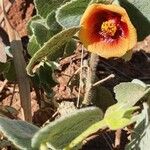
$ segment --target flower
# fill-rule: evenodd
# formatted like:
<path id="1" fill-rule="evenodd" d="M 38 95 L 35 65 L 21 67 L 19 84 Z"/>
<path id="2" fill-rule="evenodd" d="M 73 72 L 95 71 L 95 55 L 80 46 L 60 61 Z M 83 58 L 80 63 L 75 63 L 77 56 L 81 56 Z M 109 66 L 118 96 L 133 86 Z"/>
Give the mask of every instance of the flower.
<path id="1" fill-rule="evenodd" d="M 105 58 L 117 57 L 121 57 L 128 51 L 132 49 L 135 45 L 137 41 L 137 37 L 136 30 L 132 24 L 125 9 L 120 6 L 111 4 L 112 5 L 98 4 L 92 4 L 87 8 L 82 17 L 80 22 L 81 28 L 79 32 L 79 38 L 87 50 L 93 53 L 95 53 Z"/>

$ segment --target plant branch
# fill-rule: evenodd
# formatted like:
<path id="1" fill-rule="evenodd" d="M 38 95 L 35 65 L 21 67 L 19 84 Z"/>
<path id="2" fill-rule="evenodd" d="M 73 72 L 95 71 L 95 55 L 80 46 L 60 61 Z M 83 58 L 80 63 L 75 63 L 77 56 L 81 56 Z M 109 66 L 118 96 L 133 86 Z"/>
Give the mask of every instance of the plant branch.
<path id="1" fill-rule="evenodd" d="M 89 64 L 89 68 L 87 70 L 87 76 L 85 88 L 85 92 L 84 99 L 82 103 L 83 105 L 87 106 L 91 104 L 92 102 L 92 98 L 94 97 L 95 93 L 95 89 L 93 88 L 92 87 L 95 82 L 96 78 L 96 69 L 98 62 L 99 58 L 100 57 L 96 54 L 91 53 L 90 61 Z"/>
<path id="2" fill-rule="evenodd" d="M 17 78 L 18 86 L 19 84 L 19 89 L 21 104 L 25 118 L 25 120 L 30 122 L 32 121 L 31 108 L 31 103 L 30 90 L 30 86 L 29 82 L 25 68 L 26 68 L 26 63 L 23 54 L 23 48 L 21 40 L 18 34 L 11 25 L 7 17 L 6 10 L 5 12 L 4 4 L 3 0 L 1 0 L 2 9 L 3 11 L 4 17 L 6 24 L 8 34 L 10 43 L 10 45 L 12 52 L 14 63 Z"/>
<path id="3" fill-rule="evenodd" d="M 95 87 L 101 84 L 106 81 L 111 79 L 115 77 L 115 75 L 114 74 L 110 74 L 110 75 L 103 79 L 95 83 L 94 83 L 92 87 Z"/>

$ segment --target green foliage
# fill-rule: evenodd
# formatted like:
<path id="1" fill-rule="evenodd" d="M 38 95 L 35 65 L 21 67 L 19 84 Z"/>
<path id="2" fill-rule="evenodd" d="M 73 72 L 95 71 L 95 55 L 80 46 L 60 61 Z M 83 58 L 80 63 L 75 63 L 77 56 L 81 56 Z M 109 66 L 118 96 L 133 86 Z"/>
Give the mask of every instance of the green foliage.
<path id="1" fill-rule="evenodd" d="M 113 105 L 107 109 L 105 114 L 104 119 L 108 127 L 112 130 L 116 130 L 120 128 L 123 128 L 128 125 L 134 122 L 135 122 L 135 120 L 133 116 L 133 112 L 136 110 L 137 110 L 138 107 L 131 107 L 127 108 L 125 105 L 125 103 L 121 103 L 117 102 L 119 103 Z"/>
<path id="2" fill-rule="evenodd" d="M 51 33 L 49 33 L 48 29 L 45 25 L 44 26 L 42 22 L 33 21 L 31 24 L 32 28 L 32 31 L 35 37 L 36 37 L 37 42 L 41 47 L 51 36 L 52 38 Z"/>
<path id="3" fill-rule="evenodd" d="M 34 54 L 29 63 L 27 66 L 27 72 L 29 75 L 33 75 L 32 69 L 34 66 L 36 62 L 38 62 L 44 58 L 44 57 L 49 56 L 49 58 L 53 58 L 58 52 L 59 54 L 60 47 L 61 47 L 72 38 L 73 35 L 77 33 L 76 32 L 81 28 L 77 27 L 74 27 L 64 30 L 61 32 L 52 37 L 52 38 L 45 43 L 43 47 Z"/>
<path id="4" fill-rule="evenodd" d="M 3 132 L 4 135 L 12 142 L 13 142 L 14 145 L 21 149 L 23 149 L 30 150 L 31 148 L 31 140 L 33 136 L 39 129 L 39 128 L 33 125 L 23 121 L 11 120 L 6 118 L 0 117 L 0 131 Z"/>
<path id="5" fill-rule="evenodd" d="M 60 119 L 56 120 L 40 130 L 35 134 L 32 140 L 32 144 L 33 148 L 37 149 L 39 148 L 41 144 L 46 144 L 48 148 L 55 149 L 62 149 L 70 143 L 74 138 L 80 134 L 85 130 L 91 125 L 99 120 L 103 119 L 102 118 L 102 112 L 97 108 L 93 107 L 89 108 L 85 108 L 83 109 L 77 110 L 69 115 L 61 117 Z"/>
<path id="6" fill-rule="evenodd" d="M 33 35 L 31 23 L 34 21 L 42 21 L 41 17 L 37 15 L 36 15 L 32 17 L 29 21 L 27 25 L 27 28 L 28 36 L 32 36 Z"/>
<path id="7" fill-rule="evenodd" d="M 144 39 L 144 38 L 150 34 L 149 25 L 150 27 L 150 15 L 149 11 L 150 7 L 150 4 L 148 0 L 117 0 L 121 6 L 123 6 L 126 10 L 127 11 L 130 18 L 137 31 L 138 36 L 138 40 L 140 41 Z"/>
<path id="8" fill-rule="evenodd" d="M 28 47 L 27 45 L 28 53 L 31 55 L 29 56 L 33 56 L 40 48 L 40 46 L 37 41 L 35 35 L 32 35 L 29 40 Z"/>
<path id="9" fill-rule="evenodd" d="M 142 86 L 142 84 L 138 84 L 141 82 L 142 83 L 141 81 L 137 82 L 138 81 L 137 79 L 135 83 L 135 80 L 131 81 L 133 82 L 127 82 L 121 83 L 114 87 L 115 96 L 117 101 L 120 103 L 123 103 L 127 106 L 125 107 L 130 107 L 134 105 L 145 96 L 149 93 L 150 93 L 150 88 L 149 88 L 146 86 Z"/>
<path id="10" fill-rule="evenodd" d="M 5 72 L 9 72 L 8 71 L 10 67 L 10 62 L 5 62 L 7 63 L 0 63 L 0 74 Z"/>
<path id="11" fill-rule="evenodd" d="M 82 16 L 84 12 L 91 0 L 71 0 L 70 2 L 66 3 L 67 4 L 61 6 L 56 12 L 56 18 L 59 23 L 65 28 L 69 28 L 73 26 L 79 26 L 80 21 L 81 17 Z"/>
<path id="12" fill-rule="evenodd" d="M 150 144 L 150 120 L 149 116 L 150 118 L 150 112 L 149 107 L 145 102 L 143 105 L 144 107 L 142 111 L 139 115 L 136 120 L 137 120 L 134 130 L 131 135 L 131 142 L 126 146 L 126 150 L 136 149 L 136 150 L 140 149 L 138 150 L 149 150 Z"/>
<path id="13" fill-rule="evenodd" d="M 52 33 L 55 34 L 61 31 L 62 29 L 62 28 L 58 23 L 56 20 L 56 16 L 55 18 L 56 13 L 54 12 L 53 12 L 49 14 L 46 19 L 46 23 Z"/>
<path id="14" fill-rule="evenodd" d="M 66 43 L 64 50 L 63 56 L 66 57 L 72 54 L 73 54 L 74 50 L 76 49 L 76 45 L 77 45 L 75 40 L 73 39 L 70 40 L 70 41 Z"/>
<path id="15" fill-rule="evenodd" d="M 4 72 L 4 76 L 7 80 L 12 81 L 16 81 L 16 75 L 14 63 L 15 62 L 11 61 L 7 63 L 9 65 L 7 66 L 6 67 Z"/>
<path id="16" fill-rule="evenodd" d="M 46 18 L 48 15 L 49 14 L 53 11 L 55 11 L 55 10 L 66 2 L 70 0 L 41 0 L 43 1 L 39 0 L 34 0 L 34 2 L 37 12 L 37 14 L 44 18 Z"/>
<path id="17" fill-rule="evenodd" d="M 95 93 L 96 91 L 95 97 L 93 99 L 93 104 L 97 106 L 98 107 L 104 111 L 102 112 L 105 112 L 107 108 L 115 103 L 115 101 L 111 92 L 106 88 L 102 86 L 97 86 L 99 87 L 96 87 Z"/>
<path id="18" fill-rule="evenodd" d="M 43 66 L 40 67 L 38 72 L 40 83 L 41 84 L 42 84 L 46 85 L 50 87 L 56 85 L 56 82 L 53 77 L 53 73 L 54 73 L 52 68 L 48 63 L 44 63 Z"/>
<path id="19" fill-rule="evenodd" d="M 0 129 L 10 141 L 12 141 L 15 145 L 21 149 L 38 149 L 42 150 L 51 149 L 76 149 L 80 147 L 83 140 L 88 136 L 96 132 L 100 129 L 107 127 L 112 130 L 116 130 L 124 127 L 136 121 L 135 131 L 136 134 L 132 134 L 133 141 L 126 148 L 137 148 L 143 149 L 145 143 L 148 148 L 149 134 L 149 123 L 147 110 L 144 105 L 144 109 L 140 115 L 136 117 L 133 113 L 139 108 L 134 106 L 139 100 L 147 100 L 150 92 L 150 87 L 139 80 L 134 80 L 130 82 L 121 83 L 114 88 L 115 96 L 118 103 L 114 104 L 112 93 L 105 88 L 101 87 L 96 90 L 97 96 L 93 102 L 93 103 L 101 108 L 106 112 L 102 120 L 103 114 L 99 108 L 91 107 L 77 110 L 69 115 L 61 117 L 61 118 L 49 123 L 50 124 L 40 129 L 34 125 L 21 121 L 11 120 L 0 117 Z M 38 0 L 34 0 L 37 12 L 37 15 L 30 20 L 28 24 L 28 31 L 30 38 L 28 46 L 28 52 L 32 57 L 26 69 L 29 75 L 33 75 L 33 67 L 42 60 L 44 60 L 38 68 L 36 74 L 32 79 L 36 82 L 37 86 L 41 86 L 46 91 L 50 92 L 51 87 L 56 84 L 53 74 L 55 69 L 47 61 L 54 61 L 61 57 L 65 57 L 73 53 L 76 48 L 76 41 L 72 38 L 80 29 L 79 25 L 81 17 L 88 5 L 95 2 L 98 3 L 111 3 L 111 0 Z M 114 3 L 118 3 L 126 9 L 138 33 L 138 40 L 144 39 L 150 32 L 149 28 L 150 22 L 150 16 L 149 11 L 150 5 L 147 0 L 125 0 L 114 0 Z M 1 72 L 4 73 L 7 78 L 14 77 L 12 74 L 14 72 L 13 63 L 0 66 Z M 102 102 L 97 101 L 100 97 Z"/>

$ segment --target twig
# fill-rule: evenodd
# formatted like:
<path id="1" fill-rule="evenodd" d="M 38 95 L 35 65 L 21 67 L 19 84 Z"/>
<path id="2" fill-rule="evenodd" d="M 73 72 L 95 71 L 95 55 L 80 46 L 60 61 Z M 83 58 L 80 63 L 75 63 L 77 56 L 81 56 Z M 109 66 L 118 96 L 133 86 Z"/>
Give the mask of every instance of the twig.
<path id="1" fill-rule="evenodd" d="M 15 92 L 16 84 L 14 84 L 12 93 L 10 101 L 10 106 L 12 106 L 13 102 L 13 98 L 15 94 Z"/>
<path id="2" fill-rule="evenodd" d="M 67 84 L 67 87 L 69 85 L 71 81 L 74 77 L 76 75 L 84 68 L 87 68 L 87 66 L 83 66 L 79 68 L 78 68 L 70 78 Z"/>
<path id="3" fill-rule="evenodd" d="M 5 9 L 6 13 L 7 13 L 12 5 L 9 1 L 6 7 L 5 5 Z M 4 18 L 3 12 L 0 16 L 0 24 L 3 22 Z"/>
<path id="4" fill-rule="evenodd" d="M 119 149 L 121 140 L 121 132 L 122 134 L 121 129 L 118 129 L 115 134 L 115 148 Z"/>
<path id="5" fill-rule="evenodd" d="M 95 87 L 99 85 L 99 84 L 103 84 L 102 83 L 115 77 L 115 76 L 116 75 L 112 74 L 103 79 L 95 83 L 94 83 L 92 87 Z"/>
<path id="6" fill-rule="evenodd" d="M 80 69 L 81 67 L 80 71 L 81 69 L 80 73 L 80 77 L 79 86 L 79 91 L 77 101 L 77 109 L 79 107 L 80 103 L 80 96 L 81 92 L 82 80 L 82 76 L 83 70 L 82 72 L 83 66 L 83 60 L 84 48 L 82 44 L 81 60 L 81 64 Z"/>
<path id="7" fill-rule="evenodd" d="M 31 104 L 30 90 L 30 86 L 29 82 L 25 68 L 26 68 L 26 63 L 23 54 L 23 47 L 21 42 L 21 38 L 20 38 L 18 33 L 17 32 L 11 25 L 7 16 L 4 6 L 4 2 L 5 1 L 1 0 L 1 4 L 5 20 L 6 25 L 9 38 L 10 44 L 10 46 L 12 50 L 13 57 L 15 69 L 18 83 L 19 87 L 20 98 L 21 102 L 21 106 L 22 106 L 25 119 L 25 120 L 30 122 L 32 121 Z"/>
<path id="8" fill-rule="evenodd" d="M 8 81 L 9 80 L 5 79 L 2 84 L 0 88 L 0 93 L 1 93 L 8 82 Z"/>

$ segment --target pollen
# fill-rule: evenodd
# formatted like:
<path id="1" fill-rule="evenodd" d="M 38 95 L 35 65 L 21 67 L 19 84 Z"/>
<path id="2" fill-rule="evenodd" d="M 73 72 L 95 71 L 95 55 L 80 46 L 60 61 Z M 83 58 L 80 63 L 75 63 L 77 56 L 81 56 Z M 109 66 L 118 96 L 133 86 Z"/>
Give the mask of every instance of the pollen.
<path id="1" fill-rule="evenodd" d="M 115 23 L 111 20 L 107 21 L 106 21 L 102 23 L 101 27 L 101 31 L 107 35 L 110 36 L 114 36 L 116 32 L 117 28 Z"/>

